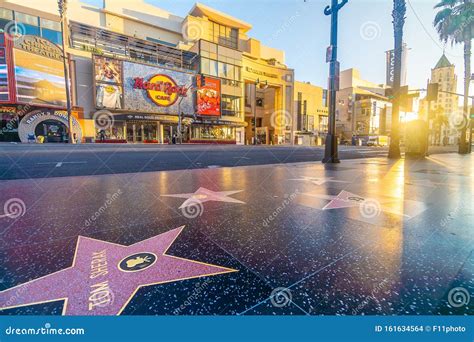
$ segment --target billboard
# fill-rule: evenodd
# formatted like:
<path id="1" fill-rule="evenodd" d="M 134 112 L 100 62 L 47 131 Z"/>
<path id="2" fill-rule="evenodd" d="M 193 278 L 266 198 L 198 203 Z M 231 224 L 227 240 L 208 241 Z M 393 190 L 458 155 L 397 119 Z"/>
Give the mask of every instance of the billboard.
<path id="1" fill-rule="evenodd" d="M 61 50 L 54 44 L 42 38 L 33 36 L 25 36 L 17 40 L 13 49 L 15 70 L 15 84 L 17 96 L 17 102 L 39 105 L 45 105 L 59 107 L 66 107 L 66 96 L 64 72 Z"/>
<path id="2" fill-rule="evenodd" d="M 93 62 L 94 66 L 95 90 L 95 103 L 97 108 L 118 109 L 123 109 L 123 96 L 122 61 L 104 57 L 94 56 Z"/>
<path id="3" fill-rule="evenodd" d="M 197 103 L 197 114 L 203 116 L 221 116 L 221 84 L 219 79 L 216 79 L 207 77 L 198 78 Z M 203 83 L 205 84 L 201 84 L 201 79 L 203 79 Z"/>
<path id="4" fill-rule="evenodd" d="M 393 87 L 394 77 L 394 71 L 395 63 L 394 59 L 395 57 L 394 50 L 386 51 L 386 84 L 391 87 Z M 406 85 L 407 73 L 406 65 L 407 61 L 407 53 L 408 49 L 406 44 L 403 44 L 402 53 L 401 82 L 401 86 Z"/>
<path id="5" fill-rule="evenodd" d="M 190 89 L 193 85 L 194 74 L 183 72 L 142 64 L 123 61 L 123 68 L 124 110 L 137 111 L 146 113 L 169 114 L 178 114 L 180 111 L 185 114 L 190 115 L 194 115 L 194 108 L 193 95 Z"/>

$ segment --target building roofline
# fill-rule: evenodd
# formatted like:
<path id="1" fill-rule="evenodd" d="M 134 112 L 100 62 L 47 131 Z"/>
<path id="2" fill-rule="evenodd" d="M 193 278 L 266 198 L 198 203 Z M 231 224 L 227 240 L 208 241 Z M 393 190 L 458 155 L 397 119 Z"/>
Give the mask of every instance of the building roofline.
<path id="1" fill-rule="evenodd" d="M 243 30 L 245 32 L 249 31 L 252 27 L 252 25 L 244 21 L 222 12 L 205 5 L 201 3 L 197 2 L 189 12 L 189 15 L 200 16 L 198 15 L 203 15 L 207 17 L 213 21 L 229 26 Z"/>

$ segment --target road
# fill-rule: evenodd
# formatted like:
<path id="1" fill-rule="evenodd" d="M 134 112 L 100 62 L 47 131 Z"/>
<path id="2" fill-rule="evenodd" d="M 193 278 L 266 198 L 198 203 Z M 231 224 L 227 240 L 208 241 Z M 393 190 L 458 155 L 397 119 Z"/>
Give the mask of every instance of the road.
<path id="1" fill-rule="evenodd" d="M 77 145 L 29 145 L 1 144 L 0 149 L 0 179 L 18 179 L 113 174 L 194 169 L 273 164 L 321 161 L 325 150 L 321 147 L 263 146 L 183 145 L 134 145 L 130 144 L 98 145 L 89 144 Z M 342 146 L 340 150 L 340 159 L 351 159 L 386 156 L 387 150 L 383 148 Z"/>

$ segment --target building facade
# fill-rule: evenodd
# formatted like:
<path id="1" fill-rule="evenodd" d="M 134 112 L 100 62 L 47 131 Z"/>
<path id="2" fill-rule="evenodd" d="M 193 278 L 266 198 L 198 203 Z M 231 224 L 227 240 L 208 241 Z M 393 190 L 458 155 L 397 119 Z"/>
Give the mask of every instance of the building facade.
<path id="1" fill-rule="evenodd" d="M 71 79 L 71 92 L 74 120 L 78 125 L 76 136 L 86 142 L 96 140 L 116 142 L 166 143 L 177 137 L 187 142 L 204 143 L 208 142 L 241 144 L 254 142 L 270 144 L 293 143 L 294 89 L 294 72 L 284 64 L 284 52 L 265 46 L 247 35 L 252 25 L 201 4 L 196 4 L 184 18 L 141 1 L 105 0 L 102 7 L 95 7 L 73 0 L 68 3 L 67 26 L 64 35 Z M 18 126 L 26 118 L 40 110 L 53 117 L 42 121 L 29 120 L 35 135 L 46 135 L 50 141 L 63 141 L 67 130 L 62 119 L 55 122 L 54 116 L 63 117 L 65 108 L 65 91 L 52 103 L 40 98 L 35 102 L 17 97 L 15 64 L 18 59 L 5 55 L 3 69 L 7 85 L 1 89 L 10 96 L 8 101 L 2 101 L 2 127 L 7 133 L 5 139 L 26 140 L 28 136 L 19 136 Z M 60 47 L 63 37 L 61 33 L 56 1 L 33 1 L 27 4 L 20 0 L 5 0 L 0 7 L 0 27 L 9 38 L 2 46 L 6 52 L 14 49 L 14 42 L 35 39 L 49 42 L 50 48 Z M 30 80 L 38 88 L 53 79 L 58 83 L 63 75 L 58 62 L 51 67 L 45 61 L 41 75 L 30 73 Z M 18 106 L 28 104 L 28 109 L 18 110 Z M 45 55 L 38 48 L 36 54 Z M 40 124 L 45 127 L 36 130 Z M 39 44 L 42 48 L 49 44 Z"/>
<path id="2" fill-rule="evenodd" d="M 430 83 L 437 83 L 439 91 L 437 100 L 431 102 L 429 110 L 425 110 L 429 124 L 429 140 L 432 145 L 449 145 L 458 143 L 459 133 L 456 127 L 451 124 L 451 118 L 458 114 L 459 97 L 456 95 L 457 89 L 457 76 L 455 72 L 455 66 L 447 58 L 443 53 L 437 64 L 431 71 Z M 426 102 L 426 107 L 429 105 Z"/>
<path id="3" fill-rule="evenodd" d="M 360 73 L 357 69 L 349 69 L 341 72 L 340 77 L 340 89 L 337 93 L 336 98 L 336 131 L 341 140 L 349 142 L 355 137 L 384 136 L 390 134 L 391 122 L 391 110 L 392 106 L 390 101 L 386 96 L 387 86 L 373 83 L 361 78 Z"/>
<path id="4" fill-rule="evenodd" d="M 328 118 L 327 95 L 327 90 L 307 82 L 303 82 L 295 81 L 295 88 L 294 102 L 295 108 L 295 142 L 300 145 L 321 145 L 325 140 L 328 129 Z"/>

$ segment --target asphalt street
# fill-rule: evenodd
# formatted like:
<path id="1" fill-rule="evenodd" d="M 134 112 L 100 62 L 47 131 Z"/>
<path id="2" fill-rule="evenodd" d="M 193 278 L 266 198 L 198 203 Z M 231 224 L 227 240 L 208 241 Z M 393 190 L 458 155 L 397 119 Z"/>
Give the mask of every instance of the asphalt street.
<path id="1" fill-rule="evenodd" d="M 88 144 L 78 145 L 48 144 L 42 145 L 30 144 L 1 144 L 0 149 L 0 179 L 18 179 L 113 174 L 194 169 L 289 163 L 322 161 L 325 149 L 318 147 L 266 146 L 243 146 L 203 145 L 150 145 L 116 144 L 110 145 Z M 340 146 L 340 159 L 351 159 L 386 156 L 388 149 L 377 147 L 362 147 Z"/>

